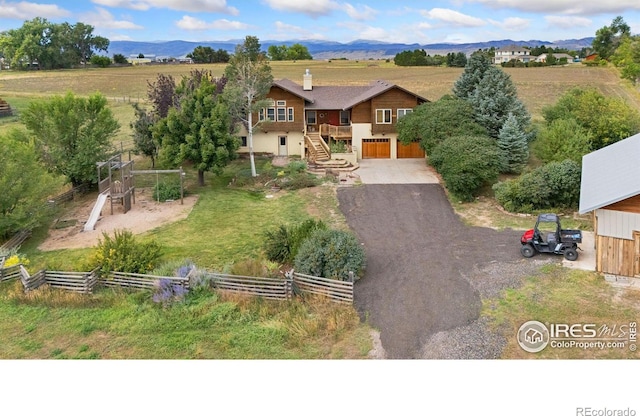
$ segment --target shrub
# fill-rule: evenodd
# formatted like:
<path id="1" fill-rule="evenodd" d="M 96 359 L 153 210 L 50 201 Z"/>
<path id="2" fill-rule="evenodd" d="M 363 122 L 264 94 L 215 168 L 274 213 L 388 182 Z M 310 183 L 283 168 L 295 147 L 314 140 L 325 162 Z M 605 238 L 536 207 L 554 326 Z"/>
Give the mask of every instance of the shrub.
<path id="1" fill-rule="evenodd" d="M 364 269 L 366 259 L 364 250 L 354 235 L 348 232 L 339 230 L 316 230 L 302 244 L 295 258 L 295 269 L 301 273 L 322 277 L 336 279 L 345 281 L 349 280 L 349 272 L 353 272 L 356 278 L 360 277 Z"/>
<path id="2" fill-rule="evenodd" d="M 452 194 L 463 201 L 471 201 L 478 193 L 482 187 L 495 181 L 503 164 L 503 159 L 494 139 L 483 136 L 458 136 L 445 139 L 442 143 L 436 146 L 429 158 L 431 165 L 441 174 L 447 188 Z"/>
<path id="3" fill-rule="evenodd" d="M 104 68 L 105 68 L 111 65 L 111 60 L 110 58 L 105 56 L 93 55 L 90 60 L 90 63 L 97 66 Z"/>
<path id="4" fill-rule="evenodd" d="M 154 188 L 153 192 L 153 196 L 154 200 L 159 201 L 176 200 L 181 198 L 180 184 L 167 182 L 158 182 Z"/>
<path id="5" fill-rule="evenodd" d="M 303 172 L 301 173 L 295 173 L 290 175 L 290 176 L 279 179 L 279 184 L 282 189 L 295 190 L 312 187 L 319 185 L 320 181 L 315 175 Z"/>
<path id="6" fill-rule="evenodd" d="M 125 230 L 115 230 L 113 237 L 104 232 L 95 249 L 92 257 L 91 264 L 92 268 L 99 268 L 100 273 L 105 274 L 114 271 L 133 273 L 146 273 L 153 270 L 161 255 L 161 248 L 159 244 L 154 241 L 143 243 L 136 240 L 132 232 Z"/>
<path id="7" fill-rule="evenodd" d="M 580 166 L 577 162 L 568 159 L 562 162 L 551 162 L 523 175 L 519 178 L 498 183 L 493 186 L 496 199 L 506 210 L 514 212 L 530 212 L 537 210 L 551 208 L 576 208 L 579 201 L 581 175 Z"/>
<path id="8" fill-rule="evenodd" d="M 183 300 L 188 291 L 183 285 L 176 283 L 170 279 L 160 279 L 157 283 L 152 298 L 154 302 L 162 304 L 163 307 L 167 307 L 171 304 Z"/>
<path id="9" fill-rule="evenodd" d="M 300 173 L 305 172 L 307 168 L 307 164 L 306 161 L 302 160 L 295 160 L 288 163 L 285 168 L 285 171 L 290 174 L 296 173 Z"/>
<path id="10" fill-rule="evenodd" d="M 288 263 L 293 262 L 301 245 L 314 231 L 327 228 L 326 224 L 321 220 L 309 219 L 298 225 L 288 227 L 283 224 L 274 230 L 270 230 L 265 233 L 265 237 L 264 248 L 266 256 L 269 260 L 281 263 Z"/>

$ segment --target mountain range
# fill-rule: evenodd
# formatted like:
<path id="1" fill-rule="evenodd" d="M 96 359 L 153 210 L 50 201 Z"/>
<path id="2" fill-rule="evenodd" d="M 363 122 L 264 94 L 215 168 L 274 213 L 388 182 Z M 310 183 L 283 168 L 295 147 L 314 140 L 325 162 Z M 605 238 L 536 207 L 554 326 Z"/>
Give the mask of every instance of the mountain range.
<path id="1" fill-rule="evenodd" d="M 493 47 L 497 48 L 513 45 L 534 47 L 544 45 L 548 47 L 558 47 L 576 51 L 590 47 L 594 37 L 554 41 L 531 40 L 525 41 L 515 41 L 510 39 L 482 42 L 454 44 L 450 43 L 420 44 L 389 43 L 369 40 L 358 40 L 347 43 L 342 43 L 331 41 L 300 40 L 280 41 L 261 41 L 262 49 L 267 50 L 270 45 L 285 45 L 290 46 L 296 43 L 305 45 L 315 60 L 345 58 L 350 60 L 361 59 L 382 59 L 393 58 L 397 53 L 408 50 L 423 49 L 431 55 L 463 52 L 468 55 L 477 50 Z M 236 45 L 241 44 L 244 40 L 214 41 L 205 41 L 199 42 L 175 40 L 171 41 L 143 42 L 137 41 L 111 41 L 109 49 L 109 55 L 120 54 L 127 56 L 137 56 L 141 54 L 148 56 L 183 58 L 198 46 L 210 47 L 215 50 L 222 49 L 233 53 Z"/>

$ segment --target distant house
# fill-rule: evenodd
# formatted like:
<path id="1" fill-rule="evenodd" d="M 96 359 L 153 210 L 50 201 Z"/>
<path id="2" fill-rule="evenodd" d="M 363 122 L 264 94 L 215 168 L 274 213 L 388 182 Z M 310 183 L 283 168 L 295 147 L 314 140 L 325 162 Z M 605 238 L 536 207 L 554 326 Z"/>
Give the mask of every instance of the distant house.
<path id="1" fill-rule="evenodd" d="M 564 53 L 554 53 L 552 54 L 555 59 L 559 61 L 565 58 L 567 63 L 573 63 L 574 61 L 574 57 L 568 54 Z M 546 63 L 549 54 L 545 53 L 543 53 L 535 58 L 535 62 Z"/>
<path id="2" fill-rule="evenodd" d="M 531 55 L 531 51 L 527 48 L 515 45 L 510 45 L 512 46 L 502 47 L 495 50 L 494 54 L 493 63 L 498 65 L 504 63 L 510 62 L 512 60 L 516 60 L 525 63 L 536 61 L 535 60 L 536 57 Z"/>
<path id="3" fill-rule="evenodd" d="M 579 213 L 583 213 L 594 212 L 594 221 L 596 253 L 596 271 L 624 276 L 640 276 L 640 133 L 583 156 L 583 161 Z"/>
<path id="4" fill-rule="evenodd" d="M 307 70 L 301 85 L 287 79 L 274 81 L 267 96 L 272 104 L 256 116 L 262 123 L 254 130 L 253 139 L 254 152 L 267 153 L 284 156 L 298 155 L 313 161 L 331 160 L 330 142 L 342 143 L 350 152 L 355 160 L 365 158 L 425 158 L 425 153 L 416 142 L 406 147 L 397 141 L 396 124 L 399 118 L 411 112 L 417 106 L 429 100 L 397 85 L 383 81 L 374 81 L 368 85 L 314 86 L 311 74 Z M 248 152 L 245 132 L 243 132 L 241 152 Z"/>
<path id="5" fill-rule="evenodd" d="M 591 61 L 596 61 L 599 57 L 600 56 L 596 53 L 592 53 L 588 55 L 583 59 L 588 62 Z"/>

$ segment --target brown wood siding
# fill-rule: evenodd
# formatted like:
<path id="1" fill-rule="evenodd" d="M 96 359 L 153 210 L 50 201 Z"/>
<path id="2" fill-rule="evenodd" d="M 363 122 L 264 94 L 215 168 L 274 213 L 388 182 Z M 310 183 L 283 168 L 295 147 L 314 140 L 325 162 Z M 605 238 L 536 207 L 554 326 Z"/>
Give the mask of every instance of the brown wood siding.
<path id="1" fill-rule="evenodd" d="M 416 96 L 407 93 L 399 89 L 394 88 L 378 96 L 374 97 L 371 101 L 371 111 L 370 118 L 372 125 L 372 134 L 391 133 L 396 133 L 397 113 L 397 109 L 415 108 L 418 104 L 418 100 Z M 391 109 L 392 120 L 391 124 L 376 124 L 376 109 Z"/>
<path id="2" fill-rule="evenodd" d="M 597 271 L 607 273 L 624 276 L 634 276 L 634 265 L 636 257 L 636 249 L 634 240 L 630 240 L 603 236 L 596 236 Z"/>
<path id="3" fill-rule="evenodd" d="M 623 200 L 602 208 L 611 210 L 627 212 L 634 213 L 640 213 L 640 195 L 636 195 L 636 196 Z"/>
<path id="4" fill-rule="evenodd" d="M 298 97 L 293 94 L 278 87 L 272 87 L 267 97 L 276 101 L 285 100 L 287 109 L 292 106 L 294 109 L 294 122 L 269 122 L 261 123 L 256 129 L 266 132 L 275 132 L 304 131 L 305 117 L 304 111 L 305 105 L 304 99 Z M 254 120 L 258 121 L 258 114 L 254 114 Z"/>
<path id="5" fill-rule="evenodd" d="M 352 123 L 371 123 L 371 101 L 366 101 L 353 107 L 351 114 Z"/>

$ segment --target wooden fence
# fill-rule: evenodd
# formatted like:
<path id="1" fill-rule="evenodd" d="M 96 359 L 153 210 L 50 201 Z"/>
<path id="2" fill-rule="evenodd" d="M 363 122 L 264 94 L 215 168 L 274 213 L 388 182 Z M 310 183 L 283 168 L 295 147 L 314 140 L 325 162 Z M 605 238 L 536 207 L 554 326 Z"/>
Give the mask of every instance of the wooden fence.
<path id="1" fill-rule="evenodd" d="M 311 276 L 294 272 L 286 273 L 286 279 L 229 275 L 214 273 L 207 273 L 206 276 L 211 279 L 213 285 L 216 289 L 236 292 L 271 299 L 283 300 L 290 299 L 297 295 L 312 294 L 326 297 L 335 302 L 353 304 L 353 281 L 342 281 Z"/>
<path id="2" fill-rule="evenodd" d="M 21 276 L 20 265 L 16 265 L 6 268 L 2 268 L 0 264 L 0 282 L 6 281 L 18 278 L 22 277 Z M 0 263 L 4 264 L 4 258 L 2 258 L 1 260 L 0 258 Z"/>
<path id="3" fill-rule="evenodd" d="M 204 274 L 209 278 L 215 288 L 221 290 L 238 292 L 244 294 L 256 296 L 271 299 L 285 300 L 291 298 L 291 288 L 286 279 L 272 278 L 254 277 L 230 275 L 213 273 Z"/>
<path id="4" fill-rule="evenodd" d="M 294 272 L 292 274 L 293 290 L 297 289 L 302 293 L 306 293 L 324 296 L 335 302 L 353 304 L 353 281 L 342 281 L 331 279 L 316 277 Z"/>
<path id="5" fill-rule="evenodd" d="M 101 284 L 108 287 L 115 287 L 135 289 L 152 289 L 156 288 L 161 280 L 170 280 L 173 284 L 177 284 L 187 288 L 189 287 L 189 276 L 182 278 L 184 277 L 157 276 L 153 275 L 129 273 L 111 272 L 108 276 L 99 279 L 100 283 Z"/>
<path id="6" fill-rule="evenodd" d="M 5 252 L 10 251 L 15 248 L 20 246 L 31 234 L 31 231 L 26 230 L 22 230 L 14 235 L 13 237 L 8 240 L 0 246 L 0 252 Z"/>
<path id="7" fill-rule="evenodd" d="M 215 289 L 233 292 L 275 300 L 286 300 L 298 295 L 311 294 L 325 297 L 335 302 L 353 304 L 353 281 L 341 281 L 317 277 L 293 272 L 287 273 L 285 278 L 273 278 L 241 276 L 207 272 L 200 275 L 208 280 Z M 143 274 L 112 272 L 105 276 L 99 276 L 96 270 L 89 272 L 40 271 L 31 276 L 22 265 L 17 265 L 6 268 L 1 267 L 5 260 L 0 257 L 0 282 L 15 279 L 20 279 L 26 291 L 35 290 L 45 283 L 52 287 L 74 292 L 88 294 L 93 292 L 94 287 L 99 286 L 141 290 L 152 290 L 159 287 L 162 280 L 168 280 L 173 285 L 179 285 L 188 290 L 190 283 L 190 274 L 185 277 L 160 276 Z"/>
<path id="8" fill-rule="evenodd" d="M 73 188 L 70 190 L 53 197 L 47 201 L 49 205 L 53 205 L 54 206 L 63 202 L 70 201 L 74 199 L 76 195 L 87 193 L 90 189 L 90 185 L 84 184 Z"/>

